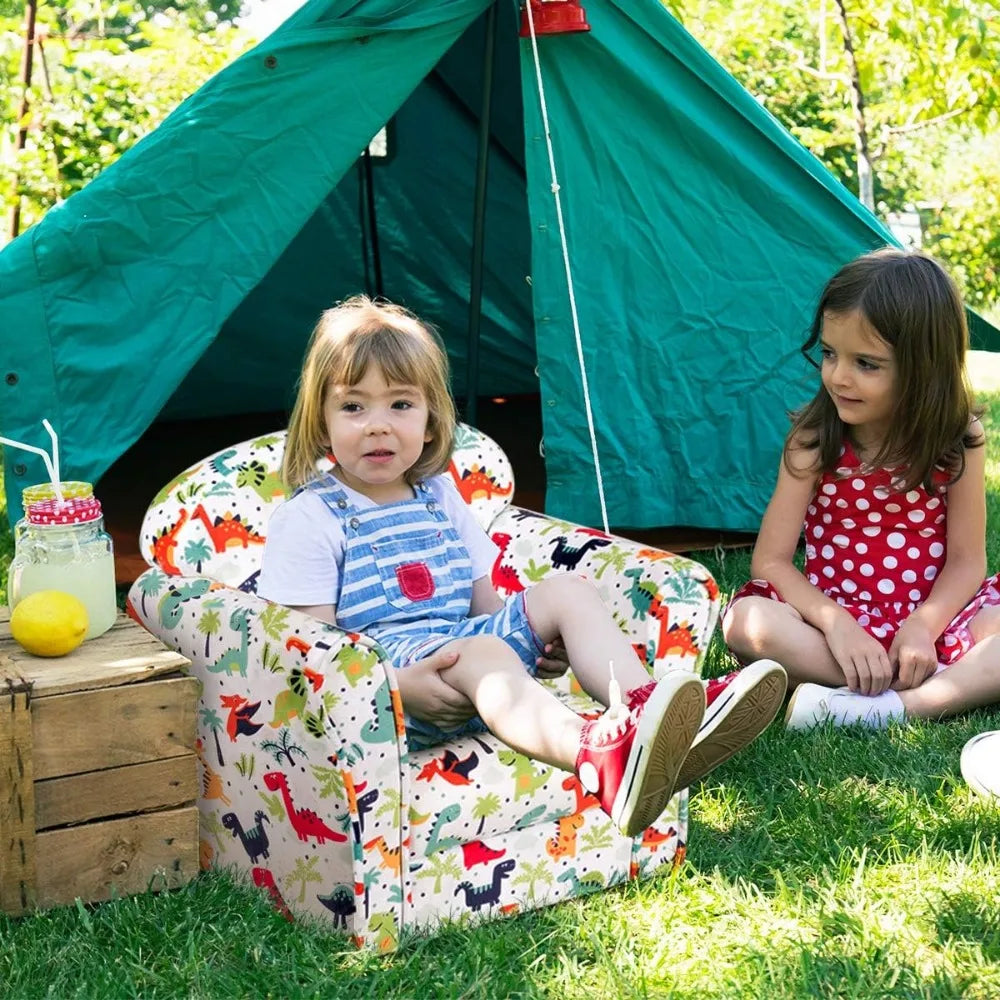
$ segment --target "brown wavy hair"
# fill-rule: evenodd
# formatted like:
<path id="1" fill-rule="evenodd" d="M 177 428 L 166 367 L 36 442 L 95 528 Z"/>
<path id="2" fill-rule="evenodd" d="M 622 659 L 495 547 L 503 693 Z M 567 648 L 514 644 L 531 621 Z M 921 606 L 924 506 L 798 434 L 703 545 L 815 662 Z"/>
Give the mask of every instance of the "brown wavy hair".
<path id="1" fill-rule="evenodd" d="M 282 469 L 283 480 L 293 490 L 316 476 L 316 462 L 328 452 L 328 434 L 323 411 L 331 385 L 358 385 L 372 365 L 377 366 L 389 382 L 415 386 L 424 393 L 428 405 L 427 442 L 418 461 L 406 472 L 405 479 L 411 484 L 446 470 L 453 449 L 456 422 L 455 407 L 449 389 L 448 357 L 435 329 L 401 306 L 357 295 L 324 312 L 311 335 L 290 420 Z"/>
<path id="2" fill-rule="evenodd" d="M 811 354 L 821 338 L 824 316 L 858 311 L 894 351 L 898 391 L 888 435 L 869 464 L 875 467 L 905 466 L 901 491 L 920 485 L 931 491 L 935 468 L 944 470 L 950 485 L 965 472 L 965 449 L 982 443 L 970 429 L 970 420 L 979 413 L 974 406 L 965 366 L 969 337 L 964 308 L 955 283 L 940 264 L 926 253 L 885 248 L 860 256 L 840 269 L 823 289 L 807 339 L 800 348 L 805 358 L 817 368 L 822 367 Z M 822 386 L 813 399 L 792 415 L 792 426 L 784 446 L 784 463 L 795 474 L 790 455 L 792 447 L 818 449 L 817 472 L 835 469 L 848 428 L 841 420 L 829 393 Z"/>

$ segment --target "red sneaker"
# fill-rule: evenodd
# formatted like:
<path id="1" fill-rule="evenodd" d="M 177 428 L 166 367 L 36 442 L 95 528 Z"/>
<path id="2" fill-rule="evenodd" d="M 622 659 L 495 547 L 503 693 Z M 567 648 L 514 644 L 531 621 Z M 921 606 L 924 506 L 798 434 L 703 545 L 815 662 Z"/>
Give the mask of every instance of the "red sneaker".
<path id="1" fill-rule="evenodd" d="M 706 681 L 706 710 L 697 734 L 677 777 L 677 788 L 689 787 L 748 745 L 767 728 L 783 702 L 787 685 L 787 677 L 783 668 L 773 660 L 759 660 L 741 670 Z"/>
<path id="2" fill-rule="evenodd" d="M 704 713 L 705 696 L 702 682 L 692 674 L 675 672 L 656 684 L 639 705 L 630 709 L 618 702 L 597 719 L 584 722 L 576 772 L 585 790 L 597 796 L 603 809 L 626 836 L 634 836 L 644 830 L 660 816 L 674 792 L 677 774 L 690 748 Z"/>

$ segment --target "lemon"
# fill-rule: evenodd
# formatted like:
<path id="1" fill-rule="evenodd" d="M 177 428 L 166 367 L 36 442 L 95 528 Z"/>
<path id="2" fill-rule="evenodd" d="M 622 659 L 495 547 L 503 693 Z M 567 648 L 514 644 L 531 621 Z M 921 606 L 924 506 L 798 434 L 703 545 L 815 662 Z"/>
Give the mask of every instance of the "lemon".
<path id="1" fill-rule="evenodd" d="M 28 652 L 37 656 L 54 657 L 66 655 L 82 643 L 89 624 L 85 606 L 76 596 L 53 589 L 33 592 L 18 603 L 11 614 L 10 627 L 12 637 Z"/>

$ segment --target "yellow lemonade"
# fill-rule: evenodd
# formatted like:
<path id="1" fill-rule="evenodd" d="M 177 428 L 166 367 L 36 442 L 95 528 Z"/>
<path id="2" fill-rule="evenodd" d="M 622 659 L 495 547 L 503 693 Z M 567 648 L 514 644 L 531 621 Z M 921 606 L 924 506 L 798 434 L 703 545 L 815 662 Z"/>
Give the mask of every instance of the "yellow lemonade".
<path id="1" fill-rule="evenodd" d="M 32 593 L 43 590 L 56 590 L 72 594 L 82 602 L 87 610 L 89 626 L 84 639 L 91 639 L 106 632 L 115 621 L 117 615 L 113 553 L 108 552 L 89 554 L 86 559 L 80 559 L 78 554 L 72 559 L 12 564 L 9 582 L 10 607 L 12 611 L 18 602 Z"/>

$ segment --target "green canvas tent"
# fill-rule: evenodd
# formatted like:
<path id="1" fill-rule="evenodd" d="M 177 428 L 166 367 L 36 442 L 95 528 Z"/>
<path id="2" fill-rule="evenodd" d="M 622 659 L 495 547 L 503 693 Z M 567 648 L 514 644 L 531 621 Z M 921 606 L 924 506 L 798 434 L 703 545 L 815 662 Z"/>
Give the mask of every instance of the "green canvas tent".
<path id="1" fill-rule="evenodd" d="M 47 416 L 60 434 L 64 476 L 96 481 L 154 420 L 287 409 L 307 336 L 323 307 L 372 285 L 376 265 L 384 292 L 440 327 L 453 360 L 456 396 L 465 396 L 473 217 L 488 0 L 311 0 L 269 38 L 214 77 L 117 162 L 0 253 L 0 341 L 6 377 L 0 389 L 0 429 L 5 436 L 47 446 L 40 420 Z M 861 251 L 892 240 L 889 233 L 653 0 L 592 0 L 586 10 L 593 31 L 538 39 L 610 524 L 621 526 L 685 525 L 755 530 L 771 487 L 787 410 L 809 396 L 816 378 L 797 352 L 819 289 L 835 268 Z M 517 37 L 516 6 L 506 0 L 498 7 L 478 352 L 478 391 L 483 394 L 539 393 L 544 433 L 548 512 L 585 523 L 600 524 L 600 510 L 530 43 Z M 17 518 L 21 488 L 46 477 L 41 459 L 4 449 L 8 512 Z M 368 169 L 358 155 L 388 122 L 389 155 Z"/>

